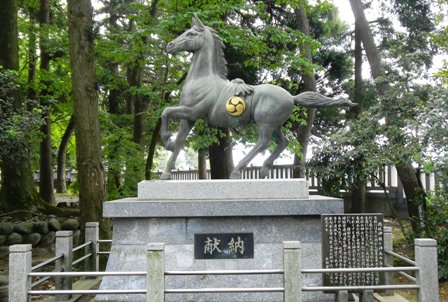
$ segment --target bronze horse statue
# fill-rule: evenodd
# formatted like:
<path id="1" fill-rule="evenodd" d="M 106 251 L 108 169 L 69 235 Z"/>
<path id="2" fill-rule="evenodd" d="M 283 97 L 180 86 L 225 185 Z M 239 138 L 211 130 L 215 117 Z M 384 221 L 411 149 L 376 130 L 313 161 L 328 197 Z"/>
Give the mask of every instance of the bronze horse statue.
<path id="1" fill-rule="evenodd" d="M 192 62 L 181 93 L 179 106 L 166 107 L 162 113 L 161 140 L 167 150 L 173 151 L 160 179 L 169 179 L 177 157 L 195 121 L 202 118 L 206 119 L 210 125 L 225 128 L 234 128 L 251 123 L 256 123 L 259 130 L 257 143 L 237 165 L 232 172 L 230 178 L 237 179 L 241 178 L 241 172 L 257 154 L 267 148 L 271 139 L 277 144 L 275 149 L 272 153 L 264 162 L 260 172 L 260 178 L 266 178 L 274 161 L 289 144 L 282 131 L 282 125 L 289 119 L 295 104 L 311 108 L 340 107 L 346 106 L 350 107 L 358 105 L 344 98 L 332 99 L 315 92 L 307 91 L 294 96 L 279 86 L 267 84 L 253 86 L 245 84 L 242 80 L 236 79 L 231 81 L 227 80 L 227 68 L 223 50 L 225 46 L 215 30 L 204 25 L 196 15 L 192 18 L 192 27 L 168 44 L 166 49 L 168 53 L 173 54 L 184 51 L 193 53 Z M 181 120 L 176 139 L 172 140 L 168 129 L 169 119 Z"/>

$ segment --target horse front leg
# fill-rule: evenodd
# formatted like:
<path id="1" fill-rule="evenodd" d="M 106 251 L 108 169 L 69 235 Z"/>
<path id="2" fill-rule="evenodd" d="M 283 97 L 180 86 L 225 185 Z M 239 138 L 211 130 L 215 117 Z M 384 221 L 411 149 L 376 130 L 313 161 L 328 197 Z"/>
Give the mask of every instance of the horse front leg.
<path id="1" fill-rule="evenodd" d="M 172 142 L 173 148 L 172 153 L 167 163 L 167 165 L 165 169 L 160 178 L 162 180 L 166 180 L 171 179 L 171 171 L 174 169 L 176 160 L 180 151 L 181 150 L 190 131 L 193 125 L 193 124 L 186 120 L 181 120 L 179 128 L 178 133 L 174 142 L 173 144 Z"/>
<path id="2" fill-rule="evenodd" d="M 201 103 L 192 107 L 184 106 L 180 106 L 166 107 L 163 111 L 161 117 L 161 127 L 160 134 L 161 140 L 166 149 L 173 152 L 176 148 L 175 143 L 171 138 L 171 134 L 169 132 L 169 119 L 182 120 L 187 120 L 194 121 L 198 119 L 206 109 L 204 106 L 207 104 Z"/>
<path id="3" fill-rule="evenodd" d="M 163 110 L 161 117 L 161 126 L 160 135 L 161 141 L 165 148 L 169 151 L 174 151 L 174 144 L 172 139 L 171 141 L 171 134 L 169 131 L 169 121 L 170 115 L 169 117 L 170 108 L 175 108 L 173 107 L 168 107 Z"/>
<path id="4" fill-rule="evenodd" d="M 257 154 L 261 152 L 267 148 L 271 139 L 274 128 L 269 125 L 265 124 L 259 126 L 259 135 L 258 140 L 256 144 L 249 152 L 238 164 L 231 173 L 230 178 L 233 179 L 241 179 L 241 172 L 252 160 Z"/>

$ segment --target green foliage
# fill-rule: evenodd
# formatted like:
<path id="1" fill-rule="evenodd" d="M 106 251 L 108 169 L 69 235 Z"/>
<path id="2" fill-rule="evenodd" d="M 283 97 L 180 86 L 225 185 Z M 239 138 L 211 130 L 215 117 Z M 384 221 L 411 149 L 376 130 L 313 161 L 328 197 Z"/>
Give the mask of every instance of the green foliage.
<path id="1" fill-rule="evenodd" d="M 313 150 L 314 155 L 309 164 L 311 168 L 322 181 L 322 189 L 324 193 L 340 197 L 340 190 L 346 189 L 350 190 L 359 185 L 359 182 L 366 184 L 368 179 L 377 171 L 385 165 L 391 163 L 386 154 L 386 150 L 387 146 L 384 141 L 383 131 L 385 126 L 380 124 L 376 118 L 372 118 L 367 112 L 348 124 L 346 128 L 339 131 L 332 135 Z"/>
<path id="2" fill-rule="evenodd" d="M 202 150 L 206 150 L 213 145 L 219 143 L 219 139 L 227 136 L 217 128 L 213 127 L 209 127 L 204 120 L 198 120 L 195 124 L 193 134 L 188 138 L 188 142 L 193 149 L 197 151 Z"/>
<path id="3" fill-rule="evenodd" d="M 0 161 L 6 164 L 13 159 L 23 157 L 24 160 L 28 160 L 31 153 L 38 144 L 41 138 L 39 130 L 39 126 L 42 124 L 41 113 L 44 108 L 40 107 L 31 101 L 27 102 L 23 101 L 24 97 L 20 87 L 25 87 L 19 80 L 16 72 L 8 70 L 0 69 L 0 157 Z"/>
<path id="4" fill-rule="evenodd" d="M 432 36 L 433 42 L 445 55 L 448 53 L 448 27 L 446 24 L 446 20 L 444 20 L 444 16 L 445 18 L 447 17 L 442 15 L 439 22 L 442 23 L 444 22 L 445 26 L 438 30 L 439 31 L 434 32 Z M 448 62 L 445 57 L 442 68 L 436 72 L 435 76 L 436 76 L 444 81 L 445 87 L 448 87 Z M 446 5 L 445 6 L 441 6 L 445 8 L 448 6 Z"/>
<path id="5" fill-rule="evenodd" d="M 361 180 L 365 182 L 376 171 L 385 165 L 407 162 L 411 159 L 423 167 L 429 167 L 429 162 L 442 167 L 446 162 L 447 131 L 448 127 L 445 117 L 448 111 L 446 104 L 446 90 L 429 85 L 410 84 L 404 80 L 395 79 L 395 86 L 391 87 L 388 95 L 381 98 L 380 102 L 366 110 L 354 120 L 350 121 L 346 126 L 328 137 L 315 148 L 311 166 L 325 182 L 331 187 L 342 189 L 350 189 L 355 185 L 354 180 Z M 387 124 L 384 122 L 389 119 Z"/>
<path id="6" fill-rule="evenodd" d="M 408 39 L 406 39 L 406 47 L 410 52 L 423 51 L 433 51 L 427 46 L 430 46 L 429 34 L 433 31 L 435 27 L 433 21 L 431 10 L 431 2 L 423 0 L 415 1 L 417 0 L 393 0 L 394 8 L 398 13 L 399 20 L 403 26 L 407 28 L 408 32 Z"/>
<path id="7" fill-rule="evenodd" d="M 143 153 L 139 145 L 132 141 L 132 134 L 130 127 L 132 119 L 132 115 L 113 115 L 102 113 L 101 118 L 101 126 L 103 134 L 103 139 L 104 149 L 103 147 L 104 162 L 107 172 L 107 186 L 108 198 L 112 200 L 125 197 L 137 196 L 137 185 L 144 177 L 144 169 L 145 163 Z"/>
<path id="8" fill-rule="evenodd" d="M 417 237 L 424 238 L 432 238 L 437 240 L 438 261 L 439 273 L 439 279 L 444 280 L 448 280 L 448 189 L 439 187 L 431 194 L 425 200 L 426 206 L 425 204 L 426 209 L 420 218 L 418 219 L 417 224 L 420 228 L 415 232 L 411 232 L 407 234 L 410 241 Z"/>

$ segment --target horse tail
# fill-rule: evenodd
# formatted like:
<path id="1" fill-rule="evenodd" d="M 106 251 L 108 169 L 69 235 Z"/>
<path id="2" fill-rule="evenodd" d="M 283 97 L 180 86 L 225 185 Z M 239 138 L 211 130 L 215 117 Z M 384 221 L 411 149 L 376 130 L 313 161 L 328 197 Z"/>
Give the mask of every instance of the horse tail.
<path id="1" fill-rule="evenodd" d="M 330 98 L 313 91 L 307 91 L 299 94 L 293 97 L 295 105 L 301 105 L 308 108 L 320 108 L 341 107 L 354 107 L 358 105 L 357 103 L 354 103 L 347 99 L 341 97 L 337 99 Z"/>

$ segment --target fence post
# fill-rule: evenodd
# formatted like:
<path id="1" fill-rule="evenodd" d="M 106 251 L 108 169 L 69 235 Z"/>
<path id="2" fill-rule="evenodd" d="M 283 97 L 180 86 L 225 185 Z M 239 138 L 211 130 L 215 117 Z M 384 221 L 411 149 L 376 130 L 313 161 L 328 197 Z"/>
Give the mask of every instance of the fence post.
<path id="1" fill-rule="evenodd" d="M 300 245 L 300 241 L 283 241 L 283 259 L 284 281 L 284 302 L 302 302 L 302 291 L 301 268 Z"/>
<path id="2" fill-rule="evenodd" d="M 9 283 L 8 287 L 9 293 L 9 301 L 14 302 L 25 302 L 29 301 L 28 291 L 31 289 L 31 278 L 27 275 L 31 272 L 32 262 L 32 244 L 19 244 L 17 245 L 13 245 L 9 247 Z"/>
<path id="3" fill-rule="evenodd" d="M 374 291 L 372 290 L 363 290 L 361 294 L 362 296 L 361 302 L 374 302 Z"/>
<path id="4" fill-rule="evenodd" d="M 98 244 L 99 236 L 99 222 L 87 222 L 85 225 L 85 242 L 91 241 L 93 243 L 85 248 L 85 254 L 92 253 L 85 263 L 85 271 L 98 271 L 99 265 L 98 255 L 99 247 L 99 242 Z"/>
<path id="5" fill-rule="evenodd" d="M 147 276 L 146 280 L 147 294 L 146 302 L 164 302 L 164 296 L 165 286 L 164 282 L 165 264 L 165 252 L 164 254 L 165 244 L 163 243 L 149 243 L 147 246 Z"/>
<path id="6" fill-rule="evenodd" d="M 438 277 L 437 242 L 436 240 L 427 238 L 419 238 L 414 240 L 415 248 L 415 257 L 416 265 L 419 269 L 417 276 L 417 282 L 419 286 L 418 297 L 418 302 L 425 302 L 430 301 L 439 302 L 439 286 Z"/>
<path id="7" fill-rule="evenodd" d="M 340 290 L 336 292 L 336 302 L 348 302 L 348 291 L 346 290 Z"/>
<path id="8" fill-rule="evenodd" d="M 63 255 L 63 258 L 56 261 L 55 266 L 56 271 L 68 272 L 72 271 L 73 249 L 73 231 L 56 231 L 55 252 L 56 256 Z M 56 277 L 55 280 L 55 290 L 72 290 L 72 277 Z M 56 301 L 65 301 L 70 299 L 71 295 L 56 295 Z"/>
<path id="9" fill-rule="evenodd" d="M 393 250 L 393 240 L 392 227 L 384 227 L 384 266 L 387 267 L 393 267 L 393 256 L 386 253 L 387 252 L 392 252 Z M 386 272 L 385 275 L 385 285 L 389 285 L 393 284 L 393 274 L 390 272 Z M 383 294 L 385 296 L 392 296 L 394 295 L 394 291 L 392 290 L 385 290 Z"/>

